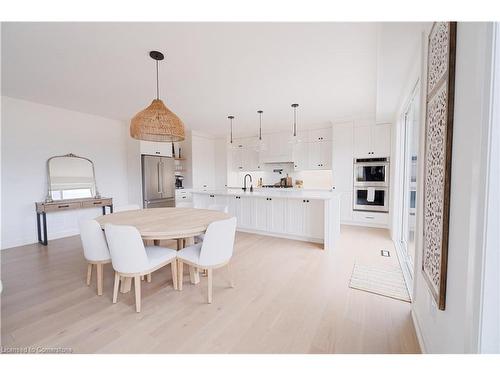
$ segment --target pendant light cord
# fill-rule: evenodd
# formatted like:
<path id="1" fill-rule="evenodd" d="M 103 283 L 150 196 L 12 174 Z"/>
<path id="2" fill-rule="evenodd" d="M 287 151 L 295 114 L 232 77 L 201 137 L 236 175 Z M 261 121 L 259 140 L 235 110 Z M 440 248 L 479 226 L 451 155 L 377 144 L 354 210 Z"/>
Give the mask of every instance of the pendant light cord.
<path id="1" fill-rule="evenodd" d="M 262 141 L 262 110 L 259 114 L 260 118 L 259 123 L 260 121 L 259 130 L 259 140 Z"/>
<path id="2" fill-rule="evenodd" d="M 234 116 L 230 115 L 232 116 L 228 116 L 228 118 L 230 121 L 230 142 L 232 145 L 233 141 L 233 122 Z"/>
<path id="3" fill-rule="evenodd" d="M 158 60 L 156 60 L 156 84 L 157 94 L 157 98 L 155 99 L 159 100 L 159 71 Z"/>
<path id="4" fill-rule="evenodd" d="M 296 107 L 294 107 L 294 123 L 293 136 L 296 136 Z"/>

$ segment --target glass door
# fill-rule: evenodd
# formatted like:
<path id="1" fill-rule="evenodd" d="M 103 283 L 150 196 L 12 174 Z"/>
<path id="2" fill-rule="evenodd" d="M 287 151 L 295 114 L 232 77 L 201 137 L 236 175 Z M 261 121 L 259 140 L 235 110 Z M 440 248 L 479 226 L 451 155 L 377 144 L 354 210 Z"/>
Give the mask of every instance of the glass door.
<path id="1" fill-rule="evenodd" d="M 407 267 L 411 275 L 413 275 L 413 267 L 415 256 L 415 240 L 417 185 L 417 175 L 419 136 L 419 104 L 418 100 L 419 84 L 417 84 L 404 115 L 404 145 L 403 158 L 404 162 L 403 185 L 403 198 L 401 242 Z"/>

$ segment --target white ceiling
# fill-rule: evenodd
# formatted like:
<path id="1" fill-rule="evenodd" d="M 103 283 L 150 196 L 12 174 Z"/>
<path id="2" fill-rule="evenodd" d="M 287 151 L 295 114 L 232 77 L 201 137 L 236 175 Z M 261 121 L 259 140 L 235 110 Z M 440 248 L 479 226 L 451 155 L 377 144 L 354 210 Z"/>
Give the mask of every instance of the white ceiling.
<path id="1" fill-rule="evenodd" d="M 235 134 L 257 130 L 258 122 L 257 109 L 264 110 L 264 130 L 290 128 L 292 119 L 291 103 L 299 103 L 299 127 L 315 126 L 346 118 L 375 116 L 377 105 L 377 34 L 382 24 L 372 23 L 2 23 L 2 94 L 55 106 L 127 121 L 137 112 L 149 104 L 155 95 L 155 65 L 148 55 L 150 50 L 161 50 L 167 58 L 160 64 L 160 97 L 185 123 L 188 128 L 215 134 L 225 134 L 228 129 L 227 114 L 235 114 Z M 407 52 L 390 59 L 406 73 L 411 62 Z M 393 28 L 398 35 L 414 35 L 417 27 L 406 24 L 394 24 Z M 396 79 L 384 88 L 389 96 L 399 94 L 403 83 Z M 405 37 L 395 43 L 405 44 Z M 407 32 L 398 34 L 398 28 Z"/>

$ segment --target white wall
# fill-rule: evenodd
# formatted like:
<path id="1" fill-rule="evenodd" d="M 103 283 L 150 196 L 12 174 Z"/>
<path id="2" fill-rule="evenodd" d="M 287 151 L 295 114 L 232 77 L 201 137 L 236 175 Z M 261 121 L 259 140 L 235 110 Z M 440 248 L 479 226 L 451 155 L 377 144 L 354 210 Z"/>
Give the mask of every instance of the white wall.
<path id="1" fill-rule="evenodd" d="M 481 324 L 480 353 L 500 353 L 500 230 L 500 197 L 498 193 L 500 189 L 500 24 L 496 22 L 495 30 L 494 85 L 493 91 L 492 118 L 490 133 L 489 153 L 488 190 L 486 201 L 486 209 L 487 224 L 485 228 L 486 237 L 485 248 L 483 293 Z"/>
<path id="2" fill-rule="evenodd" d="M 484 162 L 483 143 L 485 138 L 484 129 L 487 120 L 484 115 L 488 113 L 491 55 L 491 42 L 492 26 L 487 23 L 459 23 L 457 33 L 456 77 L 452 172 L 451 183 L 448 269 L 446 303 L 446 310 L 442 311 L 438 310 L 421 274 L 422 232 L 422 189 L 419 187 L 417 223 L 417 237 L 413 313 L 426 351 L 430 353 L 460 353 L 477 351 L 479 300 L 482 256 L 481 251 L 481 232 L 483 224 L 480 213 L 482 191 L 484 187 L 482 171 Z M 422 184 L 423 166 L 420 162 L 418 179 Z M 423 155 L 423 128 L 421 134 L 420 154 Z"/>
<path id="3" fill-rule="evenodd" d="M 46 161 L 50 156 L 72 153 L 90 158 L 95 164 L 98 189 L 103 197 L 113 197 L 115 205 L 126 204 L 128 200 L 126 144 L 124 137 L 128 134 L 128 129 L 123 122 L 2 96 L 1 162 L 2 188 L 1 196 L 2 236 L 1 249 L 37 242 L 36 227 L 35 202 L 44 200 L 46 193 Z M 95 217 L 101 213 L 99 208 L 47 214 L 49 239 L 78 234 L 77 221 L 84 217 Z"/>

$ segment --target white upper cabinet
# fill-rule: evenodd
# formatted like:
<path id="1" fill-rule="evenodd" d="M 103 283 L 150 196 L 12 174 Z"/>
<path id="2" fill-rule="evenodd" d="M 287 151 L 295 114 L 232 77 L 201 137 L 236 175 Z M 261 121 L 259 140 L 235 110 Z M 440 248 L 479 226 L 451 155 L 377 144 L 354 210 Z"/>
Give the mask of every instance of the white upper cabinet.
<path id="1" fill-rule="evenodd" d="M 357 127 L 354 127 L 354 156 L 359 158 L 366 157 L 371 157 L 371 132 L 372 126 L 361 126 Z"/>
<path id="2" fill-rule="evenodd" d="M 372 152 L 373 152 L 372 156 L 377 157 L 389 157 L 391 149 L 391 124 L 381 124 L 373 126 L 372 133 Z"/>
<path id="3" fill-rule="evenodd" d="M 391 124 L 381 124 L 379 125 L 366 125 L 354 127 L 354 157 L 361 158 L 386 157 L 390 156 L 391 138 Z"/>
<path id="4" fill-rule="evenodd" d="M 319 129 L 309 130 L 308 133 L 309 142 L 326 141 L 331 141 L 332 139 L 332 129 L 330 128 L 322 128 L 324 129 Z"/>
<path id="5" fill-rule="evenodd" d="M 308 169 L 312 170 L 316 170 L 331 169 L 332 155 L 332 141 L 320 141 L 318 142 L 312 142 L 308 143 L 308 150 L 309 160 Z"/>
<path id="6" fill-rule="evenodd" d="M 215 184 L 215 145 L 214 140 L 200 136 L 192 135 L 192 170 L 193 188 L 205 190 L 208 189 L 213 189 Z"/>
<path id="7" fill-rule="evenodd" d="M 172 142 L 158 142 L 144 141 L 140 141 L 140 153 L 146 155 L 150 155 L 163 156 L 172 157 Z"/>
<path id="8" fill-rule="evenodd" d="M 305 142 L 300 142 L 293 145 L 293 154 L 294 168 L 296 171 L 309 170 L 309 144 Z"/>
<path id="9" fill-rule="evenodd" d="M 257 137 L 242 138 L 234 139 L 233 146 L 229 152 L 231 153 L 231 162 L 230 167 L 233 172 L 255 171 L 264 170 L 264 163 L 282 163 L 293 162 L 295 171 L 308 170 L 332 169 L 332 128 L 322 128 L 324 129 L 304 130 L 298 132 L 295 142 L 290 142 L 292 137 L 290 132 L 284 132 L 263 134 L 263 140 L 265 145 L 265 149 L 259 151 L 257 147 Z"/>
<path id="10" fill-rule="evenodd" d="M 353 148 L 353 122 L 347 122 L 349 123 L 338 124 L 334 126 L 333 132 L 334 136 L 332 150 L 333 148 L 333 163 L 332 167 L 333 175 L 333 180 L 335 183 L 336 191 L 345 192 L 352 192 L 353 182 L 353 157 L 354 153 Z"/>

